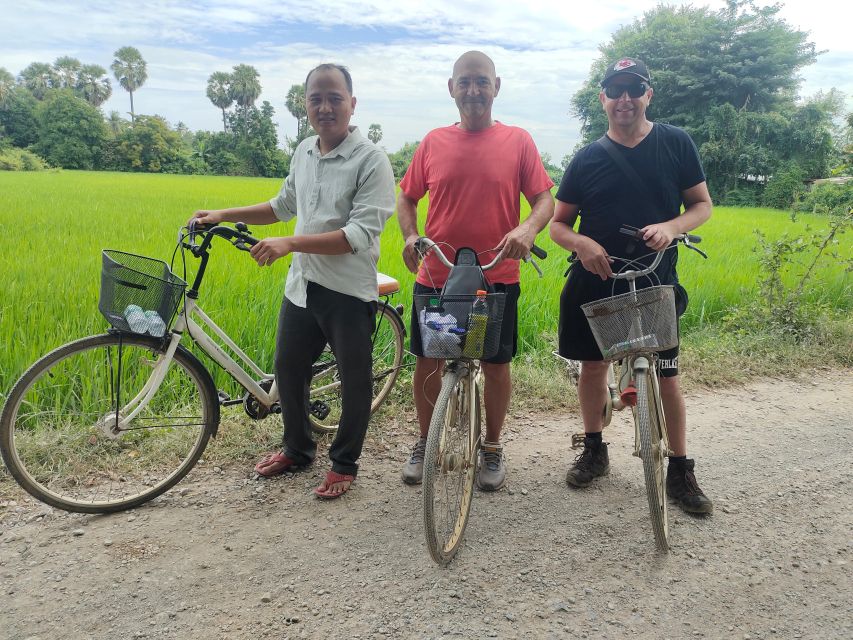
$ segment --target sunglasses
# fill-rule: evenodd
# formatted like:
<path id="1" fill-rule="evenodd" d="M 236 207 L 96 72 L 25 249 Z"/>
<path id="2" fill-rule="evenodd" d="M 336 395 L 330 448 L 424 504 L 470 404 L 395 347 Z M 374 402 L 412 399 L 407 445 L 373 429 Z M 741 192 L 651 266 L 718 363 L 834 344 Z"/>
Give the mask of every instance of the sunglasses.
<path id="1" fill-rule="evenodd" d="M 640 82 L 627 85 L 610 85 L 604 88 L 605 96 L 610 99 L 618 99 L 627 91 L 629 98 L 639 98 L 645 94 L 650 87 L 644 82 Z"/>

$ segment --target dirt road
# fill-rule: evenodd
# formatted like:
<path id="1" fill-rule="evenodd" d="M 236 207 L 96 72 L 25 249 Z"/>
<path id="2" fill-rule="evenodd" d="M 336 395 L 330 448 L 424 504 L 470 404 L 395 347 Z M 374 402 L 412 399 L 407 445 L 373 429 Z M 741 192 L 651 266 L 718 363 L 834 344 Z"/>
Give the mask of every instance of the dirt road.
<path id="1" fill-rule="evenodd" d="M 700 520 L 670 509 L 672 551 L 665 558 L 654 551 L 639 461 L 630 455 L 633 433 L 626 416 L 618 415 L 604 434 L 611 444 L 611 474 L 585 491 L 570 491 L 562 480 L 572 453 L 568 436 L 580 424 L 577 416 L 511 414 L 506 441 L 511 481 L 501 493 L 475 495 L 465 546 L 449 568 L 440 569 L 431 562 L 423 542 L 420 489 L 402 486 L 398 473 L 415 431 L 409 415 L 370 434 L 355 489 L 341 500 L 320 503 L 309 494 L 327 466 L 321 463 L 307 473 L 266 481 L 251 480 L 243 463 L 222 469 L 198 468 L 169 494 L 136 511 L 110 516 L 69 515 L 28 500 L 23 494 L 0 508 L 0 639 L 82 638 L 625 638 L 853 638 L 853 499 L 851 495 L 853 425 L 853 371 L 819 371 L 816 381 L 763 380 L 740 388 L 688 394 L 690 448 L 701 484 L 717 505 L 714 516 Z"/>

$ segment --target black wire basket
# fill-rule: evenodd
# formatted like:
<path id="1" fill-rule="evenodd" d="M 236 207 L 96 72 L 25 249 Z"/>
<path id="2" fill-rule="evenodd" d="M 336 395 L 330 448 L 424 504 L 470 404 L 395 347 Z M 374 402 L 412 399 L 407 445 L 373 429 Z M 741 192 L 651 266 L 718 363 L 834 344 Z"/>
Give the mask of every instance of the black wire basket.
<path id="1" fill-rule="evenodd" d="M 160 260 L 114 250 L 103 250 L 102 257 L 101 285 L 99 303 L 99 311 L 113 327 L 121 331 L 134 332 L 128 321 L 128 309 L 135 305 L 145 312 L 155 311 L 168 329 L 171 324 L 186 287 L 186 282 L 172 273 L 168 265 Z"/>
<path id="2" fill-rule="evenodd" d="M 474 309 L 477 295 L 414 295 L 414 303 L 417 314 L 424 356 L 430 358 L 447 359 L 462 358 L 481 359 L 493 357 L 499 349 L 506 293 L 492 293 L 485 296 L 485 309 Z"/>

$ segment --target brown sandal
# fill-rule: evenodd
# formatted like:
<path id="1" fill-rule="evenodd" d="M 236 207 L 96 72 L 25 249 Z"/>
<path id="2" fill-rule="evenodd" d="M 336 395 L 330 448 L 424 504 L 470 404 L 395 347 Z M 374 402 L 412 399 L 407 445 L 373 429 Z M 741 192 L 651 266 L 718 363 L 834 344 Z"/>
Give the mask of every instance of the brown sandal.
<path id="1" fill-rule="evenodd" d="M 324 480 L 321 485 L 314 489 L 314 492 L 317 497 L 324 499 L 335 499 L 347 493 L 355 479 L 355 476 L 347 474 L 340 474 L 331 470 L 328 471 Z M 336 492 L 330 491 L 331 485 L 344 482 L 348 483 L 343 490 Z"/>
<path id="2" fill-rule="evenodd" d="M 302 468 L 282 452 L 277 452 L 271 452 L 267 454 L 255 465 L 254 470 L 258 475 L 269 478 L 279 475 L 292 470 L 296 470 Z"/>

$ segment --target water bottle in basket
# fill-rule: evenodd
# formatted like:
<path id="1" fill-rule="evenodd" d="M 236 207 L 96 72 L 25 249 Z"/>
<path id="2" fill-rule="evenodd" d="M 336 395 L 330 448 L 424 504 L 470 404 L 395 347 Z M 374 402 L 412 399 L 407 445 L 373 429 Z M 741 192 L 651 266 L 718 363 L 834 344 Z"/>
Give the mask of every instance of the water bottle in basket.
<path id="1" fill-rule="evenodd" d="M 160 337 L 164 336 L 166 329 L 165 323 L 157 311 L 153 310 L 145 311 L 145 316 L 149 324 L 148 327 L 148 333 L 154 337 Z"/>
<path id="2" fill-rule="evenodd" d="M 149 320 L 145 312 L 138 305 L 130 304 L 124 310 L 123 314 L 131 331 L 142 334 L 146 333 L 149 329 Z"/>
<path id="3" fill-rule="evenodd" d="M 463 349 L 463 356 L 470 358 L 479 358 L 483 355 L 486 332 L 488 321 L 488 309 L 486 299 L 487 292 L 484 290 L 478 290 L 468 320 L 468 328 Z"/>

